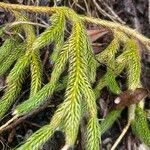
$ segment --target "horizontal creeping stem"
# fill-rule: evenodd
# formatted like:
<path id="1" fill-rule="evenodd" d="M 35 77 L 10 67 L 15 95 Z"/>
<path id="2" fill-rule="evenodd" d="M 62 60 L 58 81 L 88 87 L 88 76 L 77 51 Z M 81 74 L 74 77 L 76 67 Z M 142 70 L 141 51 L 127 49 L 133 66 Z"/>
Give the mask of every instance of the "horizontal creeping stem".
<path id="1" fill-rule="evenodd" d="M 128 35 L 133 36 L 133 37 L 138 39 L 139 40 L 144 44 L 150 47 L 150 39 L 144 36 L 138 32 L 134 29 L 127 27 L 129 26 L 123 25 L 119 23 L 114 22 L 101 19 L 94 18 L 85 16 L 80 16 L 81 20 L 86 21 L 84 22 L 89 22 L 95 24 L 103 26 L 107 28 L 110 28 L 111 30 L 116 29 L 119 31 L 119 30 L 127 34 Z"/>
<path id="2" fill-rule="evenodd" d="M 20 11 L 21 10 L 33 12 L 49 13 L 55 13 L 57 10 L 57 6 L 56 8 L 54 7 L 43 7 L 39 6 L 41 7 L 33 6 L 24 5 L 14 4 L 8 4 L 1 2 L 0 3 L 0 7 L 7 10 L 7 9 L 11 11 L 12 10 L 16 10 Z"/>
<path id="3" fill-rule="evenodd" d="M 79 18 L 84 21 L 103 26 L 110 29 L 116 29 L 122 31 L 127 34 L 134 37 L 135 38 L 139 39 L 149 50 L 150 47 L 150 39 L 137 32 L 137 31 L 128 27 L 118 23 L 105 20 L 96 18 L 89 17 L 83 16 L 81 16 L 79 14 Z M 52 7 L 34 6 L 30 6 L 14 4 L 8 4 L 1 2 L 0 3 L 0 8 L 2 8 L 10 11 L 13 10 L 22 10 L 32 12 L 42 13 L 46 13 L 50 14 L 58 12 L 64 10 L 67 12 L 71 13 L 72 11 L 72 9 L 65 7 Z"/>

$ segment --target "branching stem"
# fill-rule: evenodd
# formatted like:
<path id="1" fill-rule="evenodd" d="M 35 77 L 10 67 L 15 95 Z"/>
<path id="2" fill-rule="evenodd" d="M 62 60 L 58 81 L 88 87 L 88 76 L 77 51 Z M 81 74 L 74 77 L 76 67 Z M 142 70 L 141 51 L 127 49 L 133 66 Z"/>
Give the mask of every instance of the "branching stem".
<path id="1" fill-rule="evenodd" d="M 133 37 L 138 39 L 140 41 L 146 46 L 148 46 L 149 45 L 150 47 L 150 40 L 150 39 L 149 39 L 138 32 L 134 29 L 130 28 L 127 26 L 123 25 L 119 23 L 114 22 L 101 19 L 93 18 L 84 16 L 80 16 L 81 19 L 86 22 L 86 21 L 91 23 L 103 26 L 112 29 L 110 30 L 115 29 L 116 29 L 121 31 L 127 34 L 128 35 L 133 36 Z"/>
<path id="2" fill-rule="evenodd" d="M 3 125 L 0 127 L 0 131 L 4 129 L 5 128 L 15 120 L 19 117 L 17 116 L 15 116 Z"/>
<path id="3" fill-rule="evenodd" d="M 146 37 L 139 33 L 135 30 L 128 27 L 119 23 L 109 21 L 101 19 L 89 17 L 84 16 L 80 16 L 80 19 L 86 22 L 90 22 L 98 25 L 101 25 L 108 28 L 113 29 L 117 29 L 124 32 L 129 35 L 135 37 L 133 38 L 137 38 L 139 40 L 148 48 L 150 47 L 150 40 Z M 1 2 L 0 3 L 0 7 L 7 10 L 8 9 L 9 11 L 14 10 L 21 10 L 33 12 L 42 13 L 46 13 L 50 14 L 58 12 L 63 9 L 69 11 L 67 12 L 71 12 L 71 9 L 66 7 L 50 7 L 34 6 L 29 6 L 14 4 L 8 4 Z"/>

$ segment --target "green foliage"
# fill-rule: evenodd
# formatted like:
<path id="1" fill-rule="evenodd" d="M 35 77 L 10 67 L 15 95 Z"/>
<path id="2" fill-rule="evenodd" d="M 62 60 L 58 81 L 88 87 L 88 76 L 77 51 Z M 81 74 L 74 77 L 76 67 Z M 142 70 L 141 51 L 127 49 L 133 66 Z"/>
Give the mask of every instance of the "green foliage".
<path id="1" fill-rule="evenodd" d="M 7 87 L 0 101 L 1 112 L 0 113 L 0 118 L 2 118 L 11 107 L 21 93 L 22 86 L 26 78 L 27 73 L 30 73 L 31 79 L 30 94 L 28 99 L 15 107 L 13 114 L 16 117 L 20 117 L 31 113 L 36 110 L 52 97 L 54 92 L 65 89 L 64 101 L 59 105 L 49 124 L 42 127 L 38 130 L 23 144 L 16 150 L 38 150 L 54 133 L 58 129 L 64 132 L 66 136 L 66 145 L 71 147 L 75 144 L 80 126 L 81 119 L 86 116 L 87 123 L 86 126 L 86 150 L 100 150 L 101 135 L 109 129 L 120 115 L 123 109 L 114 109 L 109 112 L 104 119 L 100 122 L 97 116 L 97 109 L 96 100 L 100 97 L 101 91 L 104 87 L 108 87 L 109 91 L 115 94 L 120 94 L 122 91 L 116 78 L 124 69 L 127 74 L 127 88 L 134 91 L 140 84 L 141 67 L 139 50 L 138 45 L 134 38 L 149 43 L 149 40 L 131 29 L 115 23 L 113 25 L 104 20 L 82 17 L 77 14 L 71 9 L 64 7 L 43 8 L 37 7 L 32 9 L 28 6 L 24 7 L 16 5 L 7 6 L 3 3 L 0 3 L 0 7 L 7 8 L 12 11 L 15 17 L 15 21 L 19 21 L 23 22 L 29 20 L 25 14 L 16 11 L 16 10 L 25 9 L 35 12 L 46 11 L 51 14 L 50 20 L 51 24 L 46 30 L 37 37 L 35 33 L 33 25 L 27 23 L 8 27 L 16 32 L 13 36 L 5 40 L 3 44 L 0 48 L 0 76 L 8 74 L 6 81 L 7 83 Z M 86 29 L 83 21 L 91 22 L 95 24 L 104 26 L 105 28 L 112 27 L 113 39 L 110 43 L 101 53 L 94 55 L 90 40 L 86 32 Z M 132 113 L 135 114 L 135 119 L 133 116 L 132 125 L 135 134 L 144 142 L 150 146 L 149 141 L 149 129 L 146 121 L 146 117 L 144 111 L 136 105 L 136 111 Z M 43 70 L 42 65 L 42 61 L 40 57 L 40 49 L 53 43 L 54 43 L 54 49 L 50 57 L 50 61 L 54 64 L 50 77 L 50 81 L 42 87 L 42 74 Z M 107 68 L 105 74 L 96 82 L 96 72 L 100 64 L 105 64 Z M 71 32 L 68 38 L 65 37 L 66 19 L 71 23 L 72 27 Z M 1 26 L 0 31 L 0 36 L 3 37 L 7 28 Z M 62 83 L 60 80 L 60 76 L 64 77 Z M 22 35 L 23 40 L 17 35 Z M 63 75 L 64 70 L 67 75 Z M 93 83 L 95 83 L 95 88 L 93 88 Z"/>
<path id="2" fill-rule="evenodd" d="M 100 139 L 101 128 L 100 128 L 98 120 L 94 118 L 90 118 L 87 125 L 87 133 L 86 137 L 87 135 L 87 139 L 86 143 L 87 141 L 86 149 L 89 150 L 96 150 L 100 149 L 99 141 Z"/>
<path id="3" fill-rule="evenodd" d="M 3 44 L 0 48 L 1 53 L 0 58 L 0 62 L 2 62 L 4 58 L 7 58 L 13 50 L 19 43 L 19 41 L 15 39 L 14 38 L 13 36 L 12 38 L 6 39 Z"/>
<path id="4" fill-rule="evenodd" d="M 28 139 L 24 145 L 16 149 L 17 150 L 22 150 L 26 149 L 31 150 L 35 150 L 39 149 L 40 146 L 50 138 L 48 137 L 51 137 L 54 132 L 54 129 L 51 129 L 49 125 L 47 125 L 38 130 L 38 132 Z"/>
<path id="5" fill-rule="evenodd" d="M 50 82 L 45 85 L 42 89 L 38 91 L 36 95 L 33 96 L 21 104 L 16 107 L 15 113 L 20 116 L 23 115 L 24 115 L 32 111 L 40 106 L 43 102 L 47 100 L 47 98 L 51 96 L 53 93 L 55 89 L 60 75 L 64 69 L 68 56 L 67 57 L 68 53 L 68 49 L 69 45 L 66 43 L 64 46 L 64 47 L 61 52 L 58 59 L 57 59 L 53 69 L 53 73 L 52 71 Z"/>
<path id="6" fill-rule="evenodd" d="M 104 63 L 108 65 L 111 61 L 111 60 L 115 58 L 115 55 L 117 51 L 119 48 L 119 38 L 118 40 L 119 37 L 118 36 L 114 34 L 114 38 L 104 51 L 98 54 L 97 54 L 96 58 L 102 63 Z"/>
<path id="7" fill-rule="evenodd" d="M 94 83 L 96 78 L 96 73 L 97 65 L 97 61 L 95 59 L 95 55 L 94 57 L 93 50 L 91 44 L 91 43 L 88 37 L 86 35 L 86 41 L 84 41 L 88 44 L 85 46 L 87 46 L 85 50 L 85 55 L 87 58 L 86 57 L 88 69 L 89 78 L 91 81 L 91 83 Z"/>
<path id="8" fill-rule="evenodd" d="M 142 141 L 147 145 L 150 147 L 150 131 L 147 121 L 146 114 L 141 108 L 137 106 L 136 108 L 135 115 L 136 113 L 135 118 L 135 119 L 132 123 L 132 129 L 135 135 Z"/>
<path id="9" fill-rule="evenodd" d="M 117 110 L 113 110 L 109 113 L 108 114 L 105 118 L 101 123 L 100 125 L 101 127 L 101 134 L 105 133 L 113 124 L 120 115 L 122 110 L 123 109 L 115 109 Z"/>
<path id="10" fill-rule="evenodd" d="M 127 66 L 128 80 L 128 85 L 130 89 L 134 89 L 138 86 L 140 82 L 141 68 L 140 57 L 138 49 L 138 46 L 135 40 L 133 39 L 129 39 L 127 42 L 127 44 L 125 48 L 125 55 L 126 59 L 128 62 Z"/>
<path id="11" fill-rule="evenodd" d="M 105 77 L 105 81 L 106 80 L 108 86 L 112 92 L 116 94 L 120 94 L 120 90 L 119 86 L 116 81 L 115 79 L 115 75 L 113 71 L 110 69 L 109 68 Z"/>
<path id="12" fill-rule="evenodd" d="M 2 56 L 1 60 L 2 59 L 1 63 L 0 72 L 0 76 L 4 75 L 9 69 L 18 58 L 19 58 L 24 54 L 25 50 L 25 44 L 21 43 L 22 44 L 17 43 L 19 44 L 14 47 L 8 48 L 11 50 L 13 50 L 9 53 L 10 52 L 6 52 L 7 50 L 7 48 L 5 49 L 6 51 L 4 52 L 5 54 L 0 55 Z M 10 54 L 6 57 L 4 57 L 6 53 L 7 56 L 7 54 Z M 3 49 L 0 51 L 3 53 Z"/>
<path id="13" fill-rule="evenodd" d="M 45 32 L 44 32 L 34 41 L 33 45 L 33 49 L 38 49 L 43 47 L 48 44 L 49 44 L 54 41 L 55 41 L 57 46 L 56 47 L 55 51 L 59 51 L 58 52 L 55 53 L 59 54 L 60 46 L 62 46 L 62 40 L 64 32 L 65 24 L 65 16 L 62 11 L 61 13 L 57 14 L 54 14 L 51 18 L 52 23 L 50 27 L 47 28 Z"/>
<path id="14" fill-rule="evenodd" d="M 30 97 L 31 97 L 37 93 L 41 88 L 42 76 L 42 64 L 40 59 L 40 55 L 39 51 L 35 51 L 35 52 L 31 54 L 31 69 L 30 67 L 31 71 L 31 86 Z"/>

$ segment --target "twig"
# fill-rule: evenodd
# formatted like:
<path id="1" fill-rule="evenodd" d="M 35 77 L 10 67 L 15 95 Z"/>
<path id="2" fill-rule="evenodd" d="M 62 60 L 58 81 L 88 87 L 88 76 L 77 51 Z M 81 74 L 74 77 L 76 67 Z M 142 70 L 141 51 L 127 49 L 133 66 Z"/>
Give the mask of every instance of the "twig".
<path id="1" fill-rule="evenodd" d="M 3 125 L 0 127 L 0 133 L 3 129 L 4 131 L 4 127 L 5 128 L 15 120 L 19 117 L 17 116 L 15 116 L 12 118 Z"/>
<path id="2" fill-rule="evenodd" d="M 102 0 L 98 0 L 103 3 L 103 4 L 107 9 L 113 16 L 114 19 L 123 24 L 127 24 L 114 12 L 114 10 L 109 6 L 108 5 L 105 1 Z"/>
<path id="3" fill-rule="evenodd" d="M 20 118 L 14 122 L 8 125 L 4 128 L 0 130 L 0 134 L 1 133 L 10 129 L 12 129 L 22 122 L 28 117 L 24 116 Z"/>
<path id="4" fill-rule="evenodd" d="M 24 116 L 17 119 L 15 115 L 11 120 L 10 120 L 4 124 L 4 125 L 0 127 L 0 133 L 1 133 L 7 130 L 11 129 L 15 127 L 22 122 L 27 118 L 36 114 L 43 110 L 47 107 L 49 103 L 48 102 L 46 103 L 38 109 L 34 110 L 33 112 L 29 114 Z"/>
<path id="5" fill-rule="evenodd" d="M 8 139 L 7 138 L 8 143 L 12 143 L 16 132 L 16 129 L 14 127 L 9 134 Z"/>
<path id="6" fill-rule="evenodd" d="M 88 5 L 86 0 L 84 0 L 85 5 L 87 12 L 88 15 L 91 16 L 91 11 L 90 13 L 89 5 Z"/>
<path id="7" fill-rule="evenodd" d="M 28 24 L 38 26 L 45 28 L 49 27 L 48 26 L 38 23 L 36 23 L 28 21 L 16 21 L 18 22 L 14 22 L 10 24 L 8 24 L 8 27 L 12 27 L 20 24 Z"/>
<path id="8" fill-rule="evenodd" d="M 30 121 L 24 120 L 25 123 L 30 125 L 31 127 L 31 125 L 38 128 L 41 128 L 41 126 L 37 124 Z"/>
<path id="9" fill-rule="evenodd" d="M 74 4 L 79 8 L 84 11 L 86 11 L 84 7 L 83 7 L 77 3 Z"/>
<path id="10" fill-rule="evenodd" d="M 4 150 L 5 150 L 5 143 L 4 145 L 3 141 L 0 140 L 0 144 L 1 143 L 3 148 L 1 149 Z"/>
<path id="11" fill-rule="evenodd" d="M 104 10 L 100 7 L 101 6 L 97 4 L 96 0 L 93 0 L 93 2 L 97 8 L 100 13 L 106 17 L 110 18 L 113 22 L 114 21 L 116 20 L 113 18 L 114 17 L 109 14 Z"/>
<path id="12" fill-rule="evenodd" d="M 111 150 L 115 150 L 115 149 L 121 141 L 123 137 L 124 137 L 130 126 L 130 122 L 127 123 L 129 124 L 127 124 L 118 138 L 115 142 L 111 149 Z"/>
<path id="13" fill-rule="evenodd" d="M 37 20 L 38 20 L 44 25 L 48 27 L 49 27 L 49 24 L 47 23 L 39 17 L 37 15 Z"/>

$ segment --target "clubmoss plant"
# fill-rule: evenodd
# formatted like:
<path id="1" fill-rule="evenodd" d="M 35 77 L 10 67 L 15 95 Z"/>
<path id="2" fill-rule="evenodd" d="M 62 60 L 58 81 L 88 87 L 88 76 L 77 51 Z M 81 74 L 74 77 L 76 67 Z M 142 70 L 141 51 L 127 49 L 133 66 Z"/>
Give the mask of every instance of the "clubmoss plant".
<path id="1" fill-rule="evenodd" d="M 13 114 L 15 119 L 25 115 L 28 115 L 40 107 L 57 91 L 60 84 L 59 79 L 63 72 L 67 70 L 68 74 L 64 77 L 65 81 L 62 86 L 65 90 L 64 100 L 58 107 L 49 124 L 42 127 L 30 137 L 16 150 L 37 150 L 53 135 L 55 131 L 59 129 L 65 133 L 66 147 L 73 147 L 76 141 L 81 119 L 86 115 L 87 122 L 86 129 L 86 150 L 100 150 L 101 135 L 110 128 L 113 123 L 120 115 L 123 108 L 117 109 L 114 108 L 101 122 L 97 116 L 97 111 L 96 100 L 100 95 L 101 90 L 106 86 L 112 92 L 119 95 L 122 91 L 116 78 L 124 69 L 127 74 L 127 88 L 132 91 L 141 86 L 140 80 L 141 70 L 141 57 L 140 55 L 137 41 L 139 41 L 149 50 L 150 44 L 150 40 L 133 29 L 123 25 L 105 20 L 77 15 L 72 9 L 65 7 L 41 7 L 17 5 L 13 4 L 8 4 L 0 2 L 0 7 L 7 11 L 11 11 L 15 18 L 15 22 L 20 20 L 20 24 L 16 24 L 15 26 L 7 25 L 0 28 L 0 35 L 3 39 L 6 30 L 11 30 L 14 32 L 9 38 L 8 37 L 0 48 L 0 76 L 7 75 L 7 87 L 0 101 L 0 118 L 2 119 L 21 93 L 22 86 L 26 78 L 26 74 L 30 72 L 31 78 L 31 85 L 29 98 L 20 104 L 18 104 L 12 114 Z M 113 35 L 113 39 L 109 45 L 101 53 L 94 55 L 90 40 L 87 34 L 86 29 L 85 22 L 96 24 L 112 31 Z M 129 117 L 128 121 L 132 125 L 134 133 L 145 143 L 150 147 L 150 130 L 149 130 L 144 109 L 138 105 L 132 104 L 134 105 L 129 106 Z M 54 49 L 50 57 L 50 61 L 54 64 L 52 72 L 50 75 L 50 81 L 42 87 L 42 65 L 40 55 L 40 49 L 54 42 Z M 25 12 L 46 13 L 50 15 L 51 25 L 43 32 L 38 36 L 35 34 L 34 25 L 29 23 L 29 19 L 25 13 Z M 96 71 L 101 63 L 107 65 L 107 70 L 104 76 L 96 82 Z M 70 36 L 65 40 L 64 35 L 66 24 L 66 20 L 70 22 L 72 26 Z M 95 83 L 97 87 L 93 88 L 93 83 Z M 124 47 L 120 52 L 120 46 Z M 1 131 L 5 126 L 5 125 L 0 128 Z"/>

